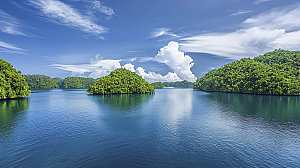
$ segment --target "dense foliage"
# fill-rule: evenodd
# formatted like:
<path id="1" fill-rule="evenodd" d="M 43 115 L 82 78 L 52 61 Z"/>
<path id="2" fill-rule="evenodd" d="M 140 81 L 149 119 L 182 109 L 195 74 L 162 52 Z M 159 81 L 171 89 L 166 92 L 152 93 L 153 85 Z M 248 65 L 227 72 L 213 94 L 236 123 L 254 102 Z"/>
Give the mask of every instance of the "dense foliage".
<path id="1" fill-rule="evenodd" d="M 125 94 L 140 93 L 138 94 L 145 93 L 151 93 L 155 92 L 155 89 L 147 82 L 140 76 L 135 73 L 130 71 L 126 69 L 121 68 L 113 71 L 107 76 L 101 78 L 93 85 L 86 91 L 89 93 L 94 94 L 98 94 L 102 95 L 107 94 Z"/>
<path id="2" fill-rule="evenodd" d="M 29 89 L 28 85 L 21 73 L 16 71 L 16 69 L 14 69 L 12 65 L 1 59 L 0 60 L 0 99 L 16 98 L 25 97 L 31 93 Z"/>
<path id="3" fill-rule="evenodd" d="M 58 88 L 58 86 L 56 82 L 51 78 L 47 76 L 43 75 L 24 75 L 25 78 L 27 83 L 28 83 L 30 89 L 47 89 Z"/>
<path id="4" fill-rule="evenodd" d="M 52 78 L 58 86 L 58 88 L 62 88 L 62 83 L 64 79 L 57 77 L 56 78 Z"/>
<path id="5" fill-rule="evenodd" d="M 299 75 L 300 71 L 300 51 L 292 51 L 276 50 L 265 54 L 252 59 L 248 58 L 244 58 L 240 60 L 226 65 L 218 69 L 213 70 L 208 73 L 202 78 L 198 79 L 194 86 L 195 89 L 199 89 L 205 91 L 230 92 L 237 93 L 262 94 L 271 95 L 300 95 L 300 79 Z"/>
<path id="6" fill-rule="evenodd" d="M 164 84 L 161 82 L 154 82 L 156 83 L 151 83 L 151 85 L 155 88 L 164 88 Z"/>
<path id="7" fill-rule="evenodd" d="M 169 87 L 182 88 L 193 88 L 194 83 L 192 82 L 190 82 L 186 80 L 182 81 L 172 82 L 165 82 L 163 83 L 165 87 Z"/>
<path id="8" fill-rule="evenodd" d="M 95 84 L 96 80 L 92 78 L 76 77 L 69 77 L 65 78 L 65 79 L 61 81 L 60 88 L 89 88 L 90 86 Z"/>

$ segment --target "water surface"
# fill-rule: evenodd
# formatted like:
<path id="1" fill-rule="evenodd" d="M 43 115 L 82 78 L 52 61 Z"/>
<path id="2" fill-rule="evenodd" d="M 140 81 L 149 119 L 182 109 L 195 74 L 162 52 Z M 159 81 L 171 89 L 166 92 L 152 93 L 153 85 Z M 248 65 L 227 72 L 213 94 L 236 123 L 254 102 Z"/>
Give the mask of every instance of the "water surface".
<path id="1" fill-rule="evenodd" d="M 0 101 L 0 167 L 99 167 L 181 167 L 298 167 L 300 163 L 300 97 L 262 96 L 238 94 L 214 93 L 206 93 L 189 89 L 157 89 L 156 94 L 140 95 L 125 95 L 95 96 L 89 95 L 83 90 L 68 90 L 36 91 L 28 98 L 12 100 Z"/>

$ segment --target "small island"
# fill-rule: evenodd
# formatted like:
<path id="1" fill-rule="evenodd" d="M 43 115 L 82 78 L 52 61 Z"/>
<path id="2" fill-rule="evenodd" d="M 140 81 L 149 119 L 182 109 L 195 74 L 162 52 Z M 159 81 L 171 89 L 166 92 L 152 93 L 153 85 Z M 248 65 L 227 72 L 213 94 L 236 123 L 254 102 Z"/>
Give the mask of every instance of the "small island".
<path id="1" fill-rule="evenodd" d="M 0 99 L 9 99 L 26 97 L 26 96 L 31 94 L 31 92 L 27 83 L 21 73 L 16 70 L 11 64 L 1 59 L 0 60 Z"/>
<path id="2" fill-rule="evenodd" d="M 154 87 L 152 86 L 144 79 L 142 77 L 131 71 L 123 68 L 121 68 L 113 71 L 108 75 L 104 77 L 102 77 L 93 85 L 87 90 L 88 93 L 93 94 L 99 95 L 114 94 L 139 94 L 150 93 L 154 93 L 155 91 Z"/>
<path id="3" fill-rule="evenodd" d="M 300 51 L 295 51 L 275 50 L 275 51 L 264 54 L 253 59 L 249 58 L 244 58 L 229 64 L 227 64 L 220 68 L 213 70 L 209 72 L 203 77 L 197 80 L 194 85 L 194 89 L 198 89 L 203 91 L 214 92 L 244 93 L 249 94 L 272 95 L 300 95 L 300 79 L 299 75 L 300 71 Z"/>

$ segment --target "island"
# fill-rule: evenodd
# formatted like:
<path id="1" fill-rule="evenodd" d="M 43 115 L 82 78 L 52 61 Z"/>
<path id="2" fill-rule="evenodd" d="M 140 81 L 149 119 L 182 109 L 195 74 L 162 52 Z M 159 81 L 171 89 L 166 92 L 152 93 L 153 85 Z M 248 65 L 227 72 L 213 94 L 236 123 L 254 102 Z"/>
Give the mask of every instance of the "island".
<path id="1" fill-rule="evenodd" d="M 31 94 L 31 92 L 27 83 L 24 78 L 21 74 L 21 72 L 16 70 L 11 64 L 7 62 L 2 59 L 0 59 L 0 99 L 7 99 L 20 98 L 25 97 Z"/>
<path id="2" fill-rule="evenodd" d="M 165 87 L 163 83 L 161 82 L 155 82 L 150 84 L 156 89 L 160 88 L 164 88 Z"/>
<path id="3" fill-rule="evenodd" d="M 155 91 L 154 87 L 152 86 L 144 79 L 142 77 L 131 71 L 123 68 L 121 68 L 113 71 L 108 75 L 97 80 L 95 84 L 91 86 L 90 87 L 87 91 L 88 93 L 97 95 L 116 94 L 139 94 L 150 93 L 154 93 Z"/>
<path id="4" fill-rule="evenodd" d="M 300 79 L 299 75 L 300 71 L 300 51 L 295 51 L 275 50 L 275 51 L 266 53 L 266 54 L 253 58 L 244 58 L 234 62 L 227 64 L 220 68 L 213 70 L 209 72 L 204 76 L 196 81 L 194 85 L 194 89 L 198 89 L 203 91 L 214 92 L 243 93 L 249 94 L 270 95 L 300 95 Z"/>

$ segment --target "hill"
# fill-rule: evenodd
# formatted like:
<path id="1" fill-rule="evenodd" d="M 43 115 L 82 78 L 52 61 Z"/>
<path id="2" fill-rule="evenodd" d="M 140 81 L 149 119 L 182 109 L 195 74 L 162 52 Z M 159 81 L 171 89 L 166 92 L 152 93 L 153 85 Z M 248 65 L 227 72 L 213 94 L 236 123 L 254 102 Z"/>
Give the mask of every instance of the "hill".
<path id="1" fill-rule="evenodd" d="M 4 99 L 17 98 L 25 97 L 31 93 L 29 89 L 29 87 L 23 76 L 22 76 L 20 72 L 16 71 L 16 69 L 14 69 L 12 65 L 5 61 L 1 59 L 0 60 L 0 99 Z"/>
<path id="2" fill-rule="evenodd" d="M 140 94 L 145 93 L 151 93 L 155 92 L 155 89 L 147 82 L 140 76 L 135 73 L 130 71 L 126 69 L 121 68 L 111 72 L 109 75 L 101 78 L 93 85 L 87 90 L 88 93 L 93 94 L 97 94 L 101 95 L 108 94 L 131 94 L 136 93 Z"/>
<path id="3" fill-rule="evenodd" d="M 300 95 L 300 80 L 299 76 L 300 70 L 300 51 L 295 51 L 275 50 L 275 51 L 264 54 L 253 59 L 247 58 L 242 59 L 226 65 L 218 69 L 213 70 L 209 72 L 203 77 L 197 80 L 194 85 L 194 89 L 199 89 L 205 91 L 225 92 L 236 93 L 258 94 L 273 95 Z"/>
<path id="4" fill-rule="evenodd" d="M 56 81 L 49 77 L 44 75 L 24 75 L 24 77 L 29 86 L 30 89 L 48 89 L 57 88 L 59 87 L 56 82 Z"/>

